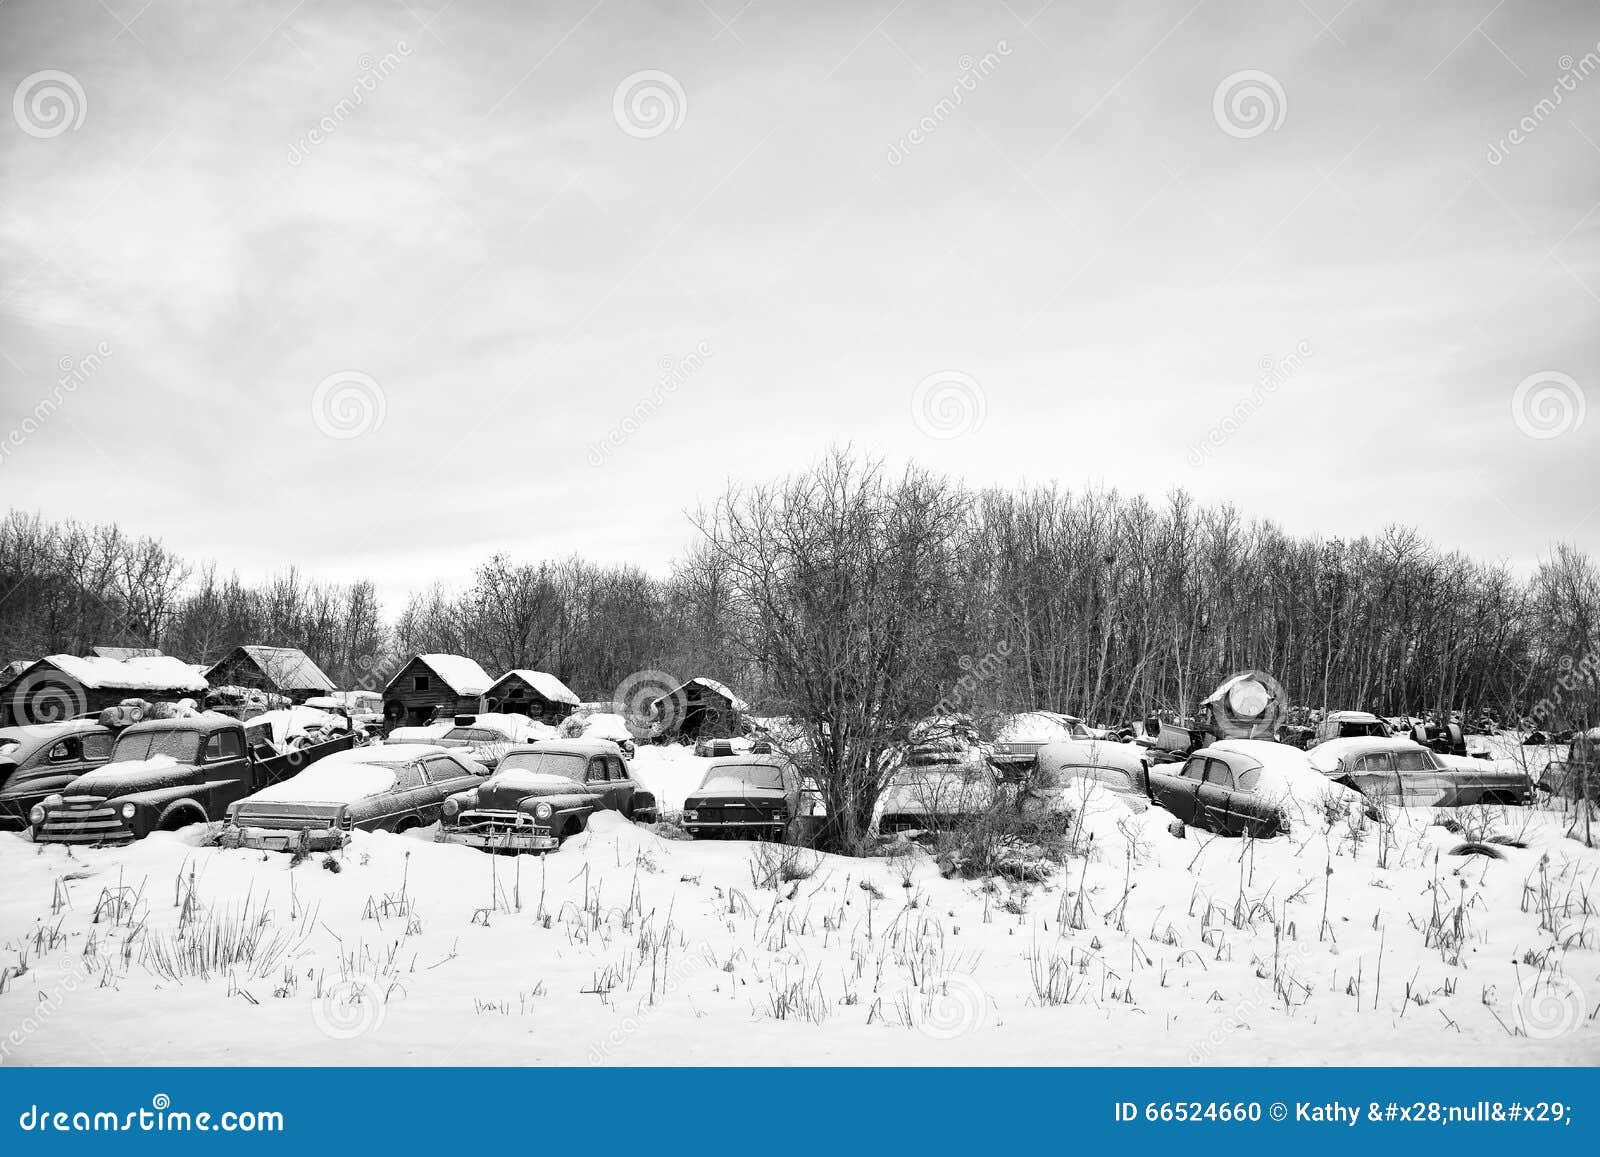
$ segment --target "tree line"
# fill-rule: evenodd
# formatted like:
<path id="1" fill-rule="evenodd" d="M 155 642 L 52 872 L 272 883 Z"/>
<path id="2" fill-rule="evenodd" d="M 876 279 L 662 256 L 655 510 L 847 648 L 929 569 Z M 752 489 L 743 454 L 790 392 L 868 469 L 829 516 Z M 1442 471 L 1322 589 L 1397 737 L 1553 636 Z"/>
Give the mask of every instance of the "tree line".
<path id="1" fill-rule="evenodd" d="M 766 712 L 801 715 L 819 725 L 819 741 L 841 745 L 881 724 L 902 728 L 940 704 L 972 711 L 1056 709 L 1112 724 L 1157 711 L 1187 712 L 1225 676 L 1248 667 L 1273 672 L 1297 704 L 1398 713 L 1459 709 L 1564 726 L 1595 722 L 1600 648 L 1600 566 L 1572 545 L 1559 545 L 1529 574 L 1438 548 L 1413 528 L 1395 525 L 1352 540 L 1295 535 L 1226 504 L 1203 506 L 1181 490 L 1162 498 L 1050 486 L 977 490 L 917 466 L 896 472 L 847 450 L 835 450 L 813 467 L 770 485 L 734 487 L 691 518 L 686 550 L 665 575 L 577 558 L 519 561 L 500 554 L 484 561 L 464 588 L 425 587 L 395 609 L 381 607 L 373 582 L 324 584 L 295 569 L 253 584 L 114 527 L 51 522 L 14 510 L 0 520 L 0 661 L 112 644 L 155 647 L 193 662 L 212 662 L 240 643 L 301 647 L 341 686 L 379 687 L 410 653 L 440 651 L 470 655 L 493 673 L 522 666 L 554 672 L 587 699 L 603 699 L 632 672 L 649 669 L 721 678 Z"/>

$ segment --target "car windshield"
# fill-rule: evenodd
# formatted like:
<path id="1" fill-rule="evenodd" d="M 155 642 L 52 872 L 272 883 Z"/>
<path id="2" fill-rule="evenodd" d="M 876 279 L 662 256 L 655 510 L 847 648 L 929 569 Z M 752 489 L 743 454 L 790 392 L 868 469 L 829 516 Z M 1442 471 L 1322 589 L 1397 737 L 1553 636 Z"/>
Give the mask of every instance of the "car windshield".
<path id="1" fill-rule="evenodd" d="M 704 791 L 725 790 L 739 791 L 747 788 L 770 789 L 783 789 L 782 769 L 776 766 L 751 764 L 719 767 L 708 771 L 699 788 Z"/>
<path id="2" fill-rule="evenodd" d="M 458 727 L 445 734 L 444 738 L 450 740 L 461 740 L 475 742 L 504 742 L 506 737 L 497 732 L 485 728 L 475 727 Z"/>
<path id="3" fill-rule="evenodd" d="M 587 761 L 584 756 L 566 753 L 546 752 L 513 752 L 502 760 L 497 770 L 502 773 L 508 770 L 523 770 L 536 773 L 559 775 L 583 783 Z"/>
<path id="4" fill-rule="evenodd" d="M 1347 738 L 1360 737 L 1387 737 L 1389 733 L 1386 725 L 1380 721 L 1343 721 L 1340 726 L 1340 735 Z"/>
<path id="5" fill-rule="evenodd" d="M 113 762 L 145 760 L 161 756 L 168 756 L 180 763 L 197 763 L 201 736 L 193 731 L 157 730 L 142 733 L 124 734 L 117 741 L 112 758 Z"/>

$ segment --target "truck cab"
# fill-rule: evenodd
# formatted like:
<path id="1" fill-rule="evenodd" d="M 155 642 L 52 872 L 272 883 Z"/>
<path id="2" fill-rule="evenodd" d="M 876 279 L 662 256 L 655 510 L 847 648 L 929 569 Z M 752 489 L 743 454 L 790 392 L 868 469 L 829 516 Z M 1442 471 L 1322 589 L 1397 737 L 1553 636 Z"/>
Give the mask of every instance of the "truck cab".
<path id="1" fill-rule="evenodd" d="M 292 775 L 327 754 L 350 747 L 355 737 L 350 732 L 315 746 L 281 752 L 267 743 L 247 744 L 245 725 L 225 715 L 209 713 L 182 718 L 147 721 L 128 727 L 118 735 L 109 762 L 82 775 L 32 808 L 29 815 L 35 843 L 124 844 L 153 833 L 222 819 L 229 804 Z"/>

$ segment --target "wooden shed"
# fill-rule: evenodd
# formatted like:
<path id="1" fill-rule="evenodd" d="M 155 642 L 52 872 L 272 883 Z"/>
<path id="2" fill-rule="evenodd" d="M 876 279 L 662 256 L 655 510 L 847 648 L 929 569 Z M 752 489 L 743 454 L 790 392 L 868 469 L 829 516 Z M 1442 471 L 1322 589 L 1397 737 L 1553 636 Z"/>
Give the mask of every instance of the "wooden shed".
<path id="1" fill-rule="evenodd" d="M 555 725 L 566 719 L 580 703 L 579 698 L 557 677 L 546 672 L 518 669 L 505 673 L 488 689 L 486 697 L 488 711 L 525 715 L 537 721 Z"/>
<path id="2" fill-rule="evenodd" d="M 0 687 L 0 727 L 59 721 L 104 710 L 132 697 L 157 702 L 169 702 L 202 696 L 208 687 L 205 680 L 183 661 L 165 656 L 120 660 L 59 654 L 47 656 L 32 663 Z"/>
<path id="3" fill-rule="evenodd" d="M 705 737 L 732 737 L 741 735 L 746 731 L 743 718 L 749 707 L 725 685 L 709 678 L 699 677 L 690 680 L 652 702 L 649 713 L 659 738 L 693 740 Z"/>
<path id="4" fill-rule="evenodd" d="M 459 655 L 443 654 L 418 654 L 406 663 L 384 688 L 384 730 L 400 726 L 422 725 L 441 714 L 476 713 L 483 710 L 483 699 L 493 681 L 476 661 Z"/>
<path id="5" fill-rule="evenodd" d="M 206 679 L 212 687 L 245 687 L 284 696 L 292 703 L 302 703 L 310 697 L 330 694 L 335 688 L 331 680 L 303 651 L 295 648 L 252 645 L 237 647 L 207 670 Z"/>

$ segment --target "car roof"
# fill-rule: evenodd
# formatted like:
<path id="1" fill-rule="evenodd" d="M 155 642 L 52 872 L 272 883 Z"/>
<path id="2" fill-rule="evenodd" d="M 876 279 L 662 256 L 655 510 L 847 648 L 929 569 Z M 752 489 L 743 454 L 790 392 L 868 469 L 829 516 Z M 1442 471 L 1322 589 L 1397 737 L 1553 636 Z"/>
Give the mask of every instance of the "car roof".
<path id="1" fill-rule="evenodd" d="M 1414 751 L 1427 749 L 1408 738 L 1401 737 L 1355 736 L 1329 740 L 1317 745 L 1307 753 L 1313 764 L 1320 767 L 1339 763 L 1345 760 L 1376 752 Z"/>
<path id="2" fill-rule="evenodd" d="M 1047 766 L 1082 765 L 1111 767 L 1127 771 L 1138 771 L 1144 762 L 1144 749 L 1137 745 L 1108 740 L 1063 740 L 1047 744 L 1039 750 L 1037 759 L 1041 770 Z"/>
<path id="3" fill-rule="evenodd" d="M 206 712 L 190 716 L 165 719 L 146 720 L 130 725 L 121 734 L 139 734 L 174 731 L 196 731 L 208 733 L 231 727 L 243 727 L 242 721 L 214 712 Z"/>
<path id="4" fill-rule="evenodd" d="M 1327 721 L 1350 722 L 1364 722 L 1368 723 L 1383 722 L 1377 715 L 1369 712 L 1357 710 L 1337 710 L 1329 712 L 1326 717 Z"/>
<path id="5" fill-rule="evenodd" d="M 707 772 L 727 767 L 742 766 L 762 766 L 785 767 L 790 766 L 792 761 L 780 754 L 767 754 L 763 753 L 716 757 L 710 760 L 707 766 Z"/>
<path id="6" fill-rule="evenodd" d="M 618 756 L 621 750 L 617 743 L 607 740 L 567 739 L 549 739 L 513 745 L 501 759 L 520 752 L 543 752 L 555 754 L 567 754 L 589 757 L 599 755 Z"/>
<path id="7" fill-rule="evenodd" d="M 109 731 L 92 719 L 75 719 L 57 722 L 22 725 L 0 728 L 0 740 L 16 740 L 31 750 L 33 744 L 43 744 L 69 735 L 88 732 L 104 732 Z"/>

